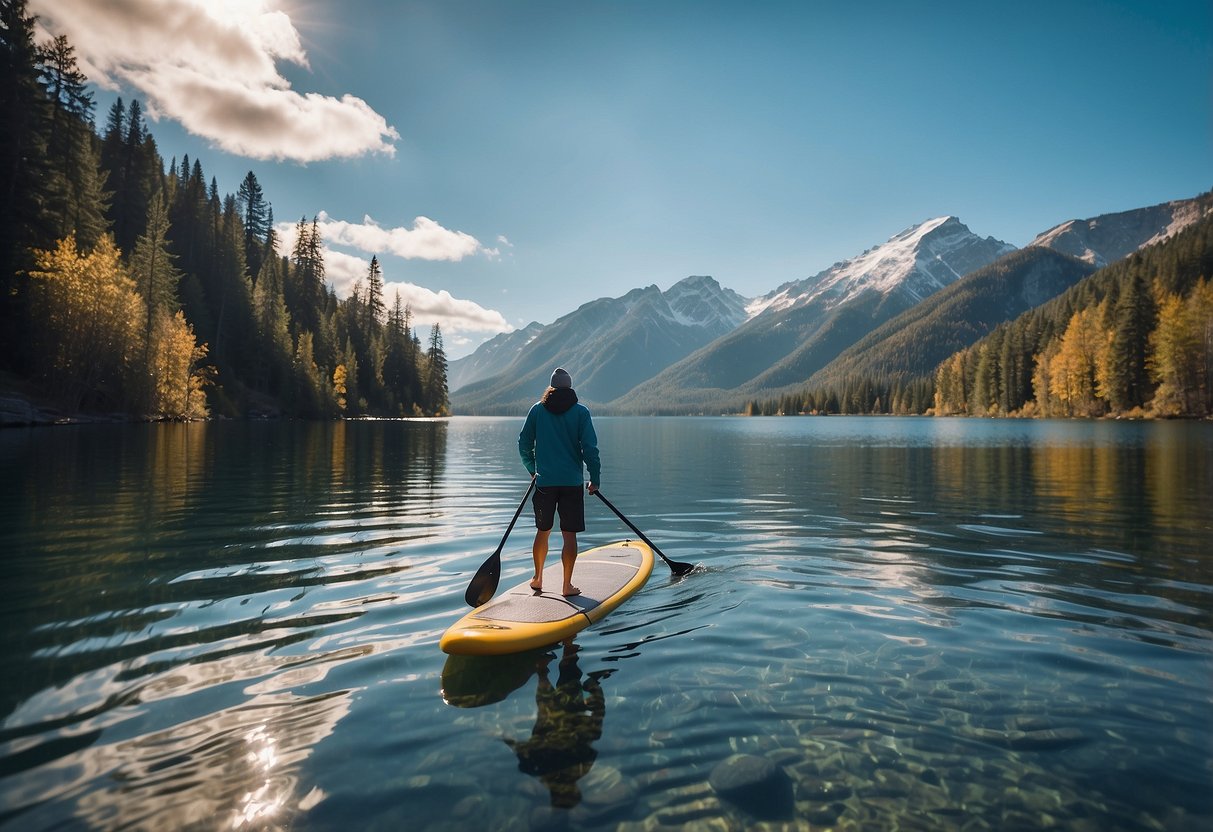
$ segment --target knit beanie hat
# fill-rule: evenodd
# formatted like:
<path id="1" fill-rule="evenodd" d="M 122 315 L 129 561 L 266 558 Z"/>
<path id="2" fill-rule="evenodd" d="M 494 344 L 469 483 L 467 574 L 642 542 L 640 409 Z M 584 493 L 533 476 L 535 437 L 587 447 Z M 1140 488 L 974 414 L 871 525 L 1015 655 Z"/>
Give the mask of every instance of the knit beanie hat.
<path id="1" fill-rule="evenodd" d="M 553 373 L 551 377 L 550 386 L 554 388 L 572 388 L 572 383 L 570 374 L 562 368 L 557 368 Z"/>

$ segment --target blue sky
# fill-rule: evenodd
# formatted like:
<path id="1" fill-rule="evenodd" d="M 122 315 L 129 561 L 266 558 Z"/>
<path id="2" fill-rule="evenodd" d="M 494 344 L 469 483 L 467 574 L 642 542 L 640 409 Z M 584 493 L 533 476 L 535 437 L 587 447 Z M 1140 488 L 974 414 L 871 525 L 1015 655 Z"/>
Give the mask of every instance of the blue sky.
<path id="1" fill-rule="evenodd" d="M 976 232 L 1021 246 L 1053 224 L 1195 195 L 1213 187 L 1213 7 L 1207 1 L 962 3 L 846 2 L 608 2 L 188 0 L 30 0 L 48 32 L 68 34 L 97 90 L 99 122 L 116 95 L 140 98 L 158 118 L 150 123 L 164 157 L 197 157 L 223 192 L 234 192 L 247 170 L 255 171 L 280 222 L 321 214 L 330 248 L 329 271 L 340 294 L 378 253 L 391 293 L 400 288 L 422 322 L 441 321 L 448 353 L 457 358 L 503 328 L 553 320 L 586 301 L 654 283 L 663 288 L 690 274 L 708 274 L 747 297 L 817 272 L 930 217 L 954 214 Z"/>

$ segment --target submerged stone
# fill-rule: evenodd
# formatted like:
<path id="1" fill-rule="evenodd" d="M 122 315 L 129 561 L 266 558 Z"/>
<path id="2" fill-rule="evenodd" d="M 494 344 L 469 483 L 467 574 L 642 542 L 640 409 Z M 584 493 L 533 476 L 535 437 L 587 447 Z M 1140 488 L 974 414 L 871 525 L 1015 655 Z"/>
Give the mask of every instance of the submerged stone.
<path id="1" fill-rule="evenodd" d="M 720 762 L 712 771 L 709 782 L 717 794 L 757 818 L 770 820 L 791 818 L 793 812 L 793 793 L 792 782 L 784 771 L 767 758 L 744 754 L 735 754 Z"/>

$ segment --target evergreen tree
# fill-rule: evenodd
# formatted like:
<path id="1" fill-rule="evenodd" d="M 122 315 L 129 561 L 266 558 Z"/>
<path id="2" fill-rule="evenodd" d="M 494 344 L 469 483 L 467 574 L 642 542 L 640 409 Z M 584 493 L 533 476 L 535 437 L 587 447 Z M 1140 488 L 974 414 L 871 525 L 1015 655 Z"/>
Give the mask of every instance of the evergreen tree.
<path id="1" fill-rule="evenodd" d="M 288 276 L 285 296 L 289 312 L 299 329 L 315 332 L 319 328 L 324 304 L 323 291 L 324 267 L 317 225 L 314 220 L 310 225 L 302 217 L 297 225 L 292 255 L 293 267 Z"/>
<path id="2" fill-rule="evenodd" d="M 427 356 L 426 397 L 429 412 L 437 415 L 448 412 L 447 365 L 439 323 L 432 325 Z"/>
<path id="3" fill-rule="evenodd" d="M 382 272 L 376 256 L 373 256 L 369 266 L 367 292 L 365 302 L 365 312 L 364 329 L 368 334 L 378 327 L 383 318 L 385 309 L 383 297 L 384 282 Z"/>
<path id="4" fill-rule="evenodd" d="M 215 332 L 212 344 L 212 352 L 222 371 L 236 380 L 245 376 L 250 364 L 251 339 L 256 327 L 253 313 L 251 283 L 246 276 L 247 269 L 244 257 L 244 237 L 242 224 L 234 196 L 227 196 L 220 217 L 220 227 L 215 252 L 215 270 L 213 276 L 214 295 L 217 299 L 218 307 L 215 316 Z"/>
<path id="5" fill-rule="evenodd" d="M 111 212 L 115 240 L 120 250 L 129 253 L 140 234 L 148 213 L 149 189 L 143 157 L 147 135 L 140 103 L 136 100 L 131 100 L 125 122 L 125 130 L 115 163 L 116 175 L 110 174 L 115 189 Z"/>
<path id="6" fill-rule="evenodd" d="M 151 367 L 156 328 L 161 319 L 167 319 L 178 310 L 177 285 L 181 275 L 174 263 L 175 257 L 168 250 L 169 219 L 165 197 L 162 191 L 156 195 L 151 207 L 144 234 L 136 241 L 130 264 L 131 275 L 144 302 L 145 312 L 142 334 L 144 365 Z M 147 391 L 149 403 L 153 391 Z"/>
<path id="7" fill-rule="evenodd" d="M 240 184 L 237 194 L 237 200 L 244 229 L 244 243 L 246 264 L 251 278 L 255 278 L 260 270 L 262 261 L 267 254 L 263 242 L 266 238 L 272 225 L 270 209 L 264 198 L 263 191 L 254 173 L 250 170 Z"/>
<path id="8" fill-rule="evenodd" d="M 109 185 L 116 191 L 123 187 L 122 171 L 122 160 L 127 130 L 127 119 L 126 106 L 122 98 L 118 97 L 108 112 L 105 127 L 102 133 L 100 159 L 102 167 L 107 173 Z"/>
<path id="9" fill-rule="evenodd" d="M 74 50 L 65 36 L 59 36 L 39 49 L 41 79 L 46 88 L 49 104 L 48 147 L 48 170 L 43 186 L 46 193 L 53 234 L 57 240 L 75 233 L 78 245 L 90 249 L 109 226 L 106 218 L 107 196 L 104 192 L 104 175 L 99 171 L 92 123 L 93 95 L 86 88 L 86 78 L 77 66 Z"/>
<path id="10" fill-rule="evenodd" d="M 35 17 L 28 15 L 26 0 L 0 0 L 0 364 L 19 370 L 26 366 L 30 335 L 24 328 L 26 320 L 26 283 L 17 280 L 17 274 L 33 265 L 32 250 L 49 248 L 53 242 L 53 227 L 41 186 L 48 169 L 47 98 L 39 80 L 38 53 L 34 38 Z"/>
<path id="11" fill-rule="evenodd" d="M 972 415 L 987 416 L 996 411 L 1000 394 L 1000 388 L 998 366 L 998 356 L 1001 351 L 1001 345 L 993 334 L 983 342 L 978 352 L 969 411 Z"/>
<path id="12" fill-rule="evenodd" d="M 1149 349 L 1149 338 L 1157 320 L 1157 310 L 1151 293 L 1141 272 L 1136 272 L 1123 287 L 1113 306 L 1110 302 L 1112 328 L 1106 377 L 1107 383 L 1103 395 L 1115 413 L 1144 406 L 1151 397 L 1153 390 L 1146 362 Z"/>
<path id="13" fill-rule="evenodd" d="M 264 261 L 254 287 L 253 302 L 256 319 L 257 346 L 254 352 L 254 370 L 252 382 L 256 389 L 278 396 L 284 396 L 292 353 L 289 331 L 290 324 L 283 293 L 283 274 L 287 267 L 283 259 L 271 256 Z"/>

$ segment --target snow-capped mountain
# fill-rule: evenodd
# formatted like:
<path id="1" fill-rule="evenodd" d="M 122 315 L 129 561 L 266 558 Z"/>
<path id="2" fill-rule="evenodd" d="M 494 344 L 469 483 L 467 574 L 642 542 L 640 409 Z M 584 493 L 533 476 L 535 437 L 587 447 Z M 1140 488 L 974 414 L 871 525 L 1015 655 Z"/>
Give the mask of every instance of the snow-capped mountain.
<path id="1" fill-rule="evenodd" d="M 808 380 L 808 387 L 842 386 L 850 378 L 924 377 L 932 373 L 940 362 L 989 333 L 994 327 L 1050 300 L 1096 270 L 1094 266 L 1046 247 L 1034 246 L 1013 252 L 971 273 L 889 320 L 856 342 Z"/>
<path id="2" fill-rule="evenodd" d="M 628 391 L 677 360 L 728 332 L 744 320 L 747 300 L 708 276 L 691 276 L 663 292 L 655 285 L 633 290 L 620 298 L 604 298 L 589 302 L 551 324 L 528 326 L 526 336 L 514 333 L 492 339 L 462 361 L 474 366 L 479 377 L 451 393 L 452 410 L 457 413 L 515 413 L 534 402 L 545 389 L 553 368 L 561 365 L 570 371 L 578 396 L 589 402 L 605 402 Z"/>
<path id="3" fill-rule="evenodd" d="M 537 322 L 531 322 L 526 327 L 497 335 L 482 344 L 472 354 L 449 362 L 447 377 L 449 390 L 454 391 L 480 380 L 495 375 L 500 372 L 520 355 L 522 351 L 542 333 L 544 325 Z"/>
<path id="4" fill-rule="evenodd" d="M 675 321 L 683 325 L 713 328 L 723 324 L 726 330 L 731 329 L 743 322 L 747 316 L 745 308 L 748 302 L 734 291 L 722 288 L 711 276 L 691 276 L 675 284 L 661 296 Z"/>
<path id="5" fill-rule="evenodd" d="M 767 310 L 777 311 L 816 302 L 826 311 L 844 305 L 870 290 L 885 296 L 896 291 L 914 304 L 963 276 L 1014 250 L 1014 246 L 990 237 L 982 238 L 975 235 L 956 217 L 948 216 L 928 220 L 901 232 L 884 243 L 807 279 L 786 284 L 751 303 L 746 311 L 753 317 Z"/>
<path id="6" fill-rule="evenodd" d="M 1064 222 L 1038 235 L 1029 245 L 1047 247 L 1078 258 L 1099 267 L 1115 262 L 1144 247 L 1161 241 L 1175 234 L 1213 212 L 1213 193 L 1207 193 L 1194 198 L 1173 201 L 1149 207 L 1101 215 L 1092 219 Z"/>
<path id="7" fill-rule="evenodd" d="M 690 408 L 714 412 L 733 409 L 749 394 L 800 384 L 865 334 L 935 291 L 1015 250 L 1014 246 L 992 238 L 976 236 L 955 217 L 941 217 L 910 228 L 879 245 L 804 280 L 788 283 L 747 305 L 748 320 L 714 342 L 693 353 L 613 403 L 620 410 L 639 412 L 683 411 Z"/>

